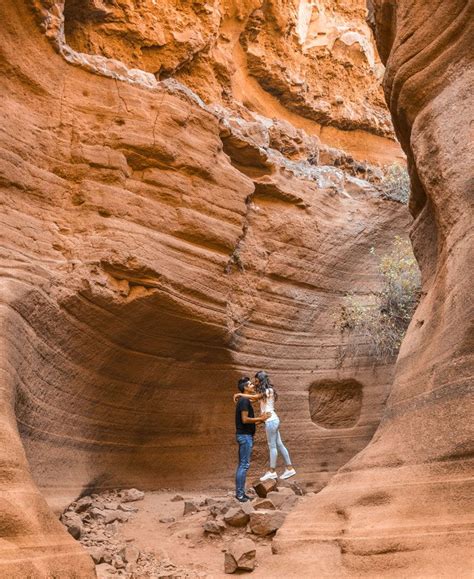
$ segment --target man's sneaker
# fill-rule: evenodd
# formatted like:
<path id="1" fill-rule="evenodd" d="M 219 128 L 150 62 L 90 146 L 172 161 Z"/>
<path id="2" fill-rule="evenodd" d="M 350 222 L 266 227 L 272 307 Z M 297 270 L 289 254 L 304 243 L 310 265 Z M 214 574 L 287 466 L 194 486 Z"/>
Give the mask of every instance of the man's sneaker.
<path id="1" fill-rule="evenodd" d="M 278 477 L 276 473 L 276 472 L 267 471 L 259 480 L 263 482 L 267 480 L 273 479 L 277 479 Z"/>
<path id="2" fill-rule="evenodd" d="M 240 497 L 238 496 L 236 496 L 236 499 L 240 502 L 246 502 L 250 500 L 252 500 L 246 495 Z"/>
<path id="3" fill-rule="evenodd" d="M 284 480 L 296 475 L 296 471 L 293 469 L 285 469 L 284 473 L 279 477 L 280 479 Z"/>

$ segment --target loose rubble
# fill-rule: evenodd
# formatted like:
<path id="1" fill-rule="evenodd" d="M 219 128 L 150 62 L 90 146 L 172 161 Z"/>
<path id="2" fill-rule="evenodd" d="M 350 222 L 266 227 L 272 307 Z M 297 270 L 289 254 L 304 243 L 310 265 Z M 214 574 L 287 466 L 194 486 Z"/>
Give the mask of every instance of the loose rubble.
<path id="1" fill-rule="evenodd" d="M 194 548 L 206 540 L 224 552 L 223 570 L 228 574 L 245 571 L 251 572 L 257 564 L 257 547 L 268 545 L 285 520 L 287 513 L 298 502 L 301 489 L 296 486 L 279 488 L 274 484 L 263 490 L 256 484 L 257 491 L 263 494 L 269 491 L 266 498 L 259 497 L 253 489 L 249 493 L 253 499 L 241 504 L 230 493 L 198 500 L 175 495 L 168 499 L 170 503 L 183 502 L 182 516 L 160 516 L 156 520 L 172 529 L 181 521 L 194 520 L 201 525 L 202 535 L 196 545 L 189 541 L 186 547 Z M 188 579 L 207 576 L 205 572 L 183 568 L 173 563 L 166 554 L 141 551 L 133 544 L 134 539 L 126 538 L 121 531 L 122 527 L 136 515 L 140 508 L 140 503 L 145 497 L 144 493 L 136 489 L 111 490 L 82 497 L 70 504 L 61 516 L 61 520 L 71 535 L 81 543 L 94 561 L 99 579 L 118 577 L 133 579 L 144 577 L 155 577 L 165 579 Z M 188 541 L 188 533 L 176 534 Z"/>

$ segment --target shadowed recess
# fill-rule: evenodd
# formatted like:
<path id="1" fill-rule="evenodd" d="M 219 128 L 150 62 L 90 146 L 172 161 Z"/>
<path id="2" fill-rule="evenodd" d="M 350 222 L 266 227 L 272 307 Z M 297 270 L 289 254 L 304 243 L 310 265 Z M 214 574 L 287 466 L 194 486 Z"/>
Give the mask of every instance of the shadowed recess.
<path id="1" fill-rule="evenodd" d="M 346 379 L 344 380 L 326 380 L 315 383 L 309 388 L 309 407 L 312 421 L 317 425 L 329 429 L 346 428 L 350 428 L 356 425 L 361 415 L 363 385 L 352 379 Z"/>

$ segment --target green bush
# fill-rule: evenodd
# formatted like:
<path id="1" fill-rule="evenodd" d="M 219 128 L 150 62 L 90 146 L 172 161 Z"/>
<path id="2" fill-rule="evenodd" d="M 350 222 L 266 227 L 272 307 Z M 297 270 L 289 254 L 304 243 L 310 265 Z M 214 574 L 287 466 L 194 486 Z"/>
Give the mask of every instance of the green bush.
<path id="1" fill-rule="evenodd" d="M 341 331 L 349 331 L 353 338 L 358 337 L 358 344 L 364 336 L 369 343 L 370 353 L 378 359 L 389 359 L 397 354 L 411 319 L 419 301 L 420 291 L 420 272 L 409 241 L 396 237 L 389 253 L 381 256 L 379 263 L 379 270 L 382 277 L 382 289 L 376 293 L 372 293 L 364 299 L 354 294 L 348 294 L 338 321 Z M 350 351 L 354 347 L 350 338 L 347 346 Z M 371 253 L 375 255 L 375 249 L 371 248 Z"/>
<path id="2" fill-rule="evenodd" d="M 406 204 L 407 205 L 410 193 L 410 179 L 406 168 L 398 164 L 394 164 L 389 166 L 381 183 L 381 190 L 384 197 Z"/>

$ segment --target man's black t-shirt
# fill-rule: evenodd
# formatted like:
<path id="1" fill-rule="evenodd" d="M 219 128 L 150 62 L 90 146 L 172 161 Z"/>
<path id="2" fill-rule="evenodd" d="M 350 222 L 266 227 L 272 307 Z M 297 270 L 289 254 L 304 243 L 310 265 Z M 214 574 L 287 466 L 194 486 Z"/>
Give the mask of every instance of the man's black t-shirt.
<path id="1" fill-rule="evenodd" d="M 247 434 L 254 435 L 256 431 L 256 425 L 253 423 L 243 423 L 241 416 L 242 411 L 248 411 L 248 417 L 253 418 L 254 416 L 254 411 L 251 404 L 249 399 L 243 397 L 239 397 L 236 407 L 235 421 L 236 423 L 236 430 L 237 434 Z"/>

